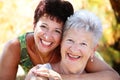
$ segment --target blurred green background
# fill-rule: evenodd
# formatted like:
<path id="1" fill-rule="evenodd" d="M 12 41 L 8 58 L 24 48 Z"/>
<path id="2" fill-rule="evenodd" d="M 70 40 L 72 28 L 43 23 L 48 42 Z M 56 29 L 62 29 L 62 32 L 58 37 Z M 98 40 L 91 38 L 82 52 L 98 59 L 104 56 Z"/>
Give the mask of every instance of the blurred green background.
<path id="1" fill-rule="evenodd" d="M 81 9 L 86 9 L 93 12 L 94 13 L 101 19 L 103 28 L 104 29 L 103 34 L 103 36 L 99 44 L 99 46 L 98 50 L 103 57 L 106 62 L 111 66 L 120 74 L 120 6 L 117 4 L 120 4 L 120 1 L 118 0 L 111 0 L 112 1 L 117 1 L 116 3 L 112 2 L 113 3 L 114 3 L 112 8 L 112 6 L 110 0 L 71 0 L 67 0 L 69 1 L 73 4 L 75 11 Z M 32 31 L 33 27 L 33 19 L 34 11 L 39 1 L 40 0 L 0 0 L 0 53 L 1 53 L 5 43 L 6 42 L 9 40 L 14 38 L 21 34 L 26 32 L 29 31 L 29 32 Z M 118 13 L 117 11 L 118 9 Z"/>

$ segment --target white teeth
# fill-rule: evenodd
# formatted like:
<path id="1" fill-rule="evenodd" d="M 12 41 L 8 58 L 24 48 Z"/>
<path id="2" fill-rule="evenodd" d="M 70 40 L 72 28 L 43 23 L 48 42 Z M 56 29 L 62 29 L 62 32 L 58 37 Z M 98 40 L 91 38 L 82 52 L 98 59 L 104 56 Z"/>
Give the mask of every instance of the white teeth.
<path id="1" fill-rule="evenodd" d="M 42 43 L 45 45 L 49 46 L 51 43 L 52 42 L 47 42 L 43 40 L 42 39 Z"/>
<path id="2" fill-rule="evenodd" d="M 74 56 L 76 55 L 67 54 L 72 58 L 80 58 L 80 56 Z"/>

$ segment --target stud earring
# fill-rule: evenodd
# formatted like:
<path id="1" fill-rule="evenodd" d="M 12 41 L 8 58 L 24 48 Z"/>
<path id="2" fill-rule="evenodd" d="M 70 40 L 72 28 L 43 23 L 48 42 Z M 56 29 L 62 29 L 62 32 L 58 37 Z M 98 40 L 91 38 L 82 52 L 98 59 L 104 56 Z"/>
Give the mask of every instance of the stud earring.
<path id="1" fill-rule="evenodd" d="M 94 61 L 92 56 L 91 58 L 91 62 L 93 62 Z"/>

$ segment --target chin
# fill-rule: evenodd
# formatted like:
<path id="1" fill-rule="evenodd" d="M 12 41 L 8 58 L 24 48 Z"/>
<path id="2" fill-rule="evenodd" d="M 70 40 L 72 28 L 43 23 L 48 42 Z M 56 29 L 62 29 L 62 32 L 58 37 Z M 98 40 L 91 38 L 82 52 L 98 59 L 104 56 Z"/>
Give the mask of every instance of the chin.
<path id="1" fill-rule="evenodd" d="M 68 67 L 71 74 L 82 74 L 83 73 L 85 68 L 81 67 L 81 69 L 78 64 L 77 66 L 73 67 Z M 74 66 L 73 64 L 72 66 Z"/>

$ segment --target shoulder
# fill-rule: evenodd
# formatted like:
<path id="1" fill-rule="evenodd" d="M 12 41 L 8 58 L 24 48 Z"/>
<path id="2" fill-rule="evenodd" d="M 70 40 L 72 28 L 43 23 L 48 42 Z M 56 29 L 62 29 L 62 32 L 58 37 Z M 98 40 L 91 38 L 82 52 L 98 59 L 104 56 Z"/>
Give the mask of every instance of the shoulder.
<path id="1" fill-rule="evenodd" d="M 4 49 L 7 51 L 16 52 L 14 51 L 19 52 L 20 50 L 20 43 L 18 39 L 19 38 L 15 38 L 15 39 L 8 41 L 5 45 Z"/>
<path id="2" fill-rule="evenodd" d="M 27 45 L 34 45 L 31 43 L 34 43 L 34 34 L 32 33 L 28 33 L 26 36 L 26 41 Z"/>
<path id="3" fill-rule="evenodd" d="M 20 44 L 17 38 L 16 38 L 12 40 L 11 40 L 6 43 L 4 47 L 0 58 L 7 59 L 8 60 L 10 59 L 13 60 L 11 59 L 15 60 L 16 58 L 16 60 L 20 59 Z"/>
<path id="4" fill-rule="evenodd" d="M 35 44 L 34 39 L 34 34 L 32 33 L 30 33 L 26 35 L 26 47 L 29 55 L 31 52 L 34 52 L 34 49 L 33 48 Z"/>
<path id="5" fill-rule="evenodd" d="M 0 72 L 1 76 L 5 79 L 11 79 L 15 78 L 15 76 L 17 72 L 18 65 L 20 61 L 20 47 L 19 42 L 17 38 L 14 39 L 9 41 L 5 44 L 5 45 L 1 54 L 0 55 Z"/>

